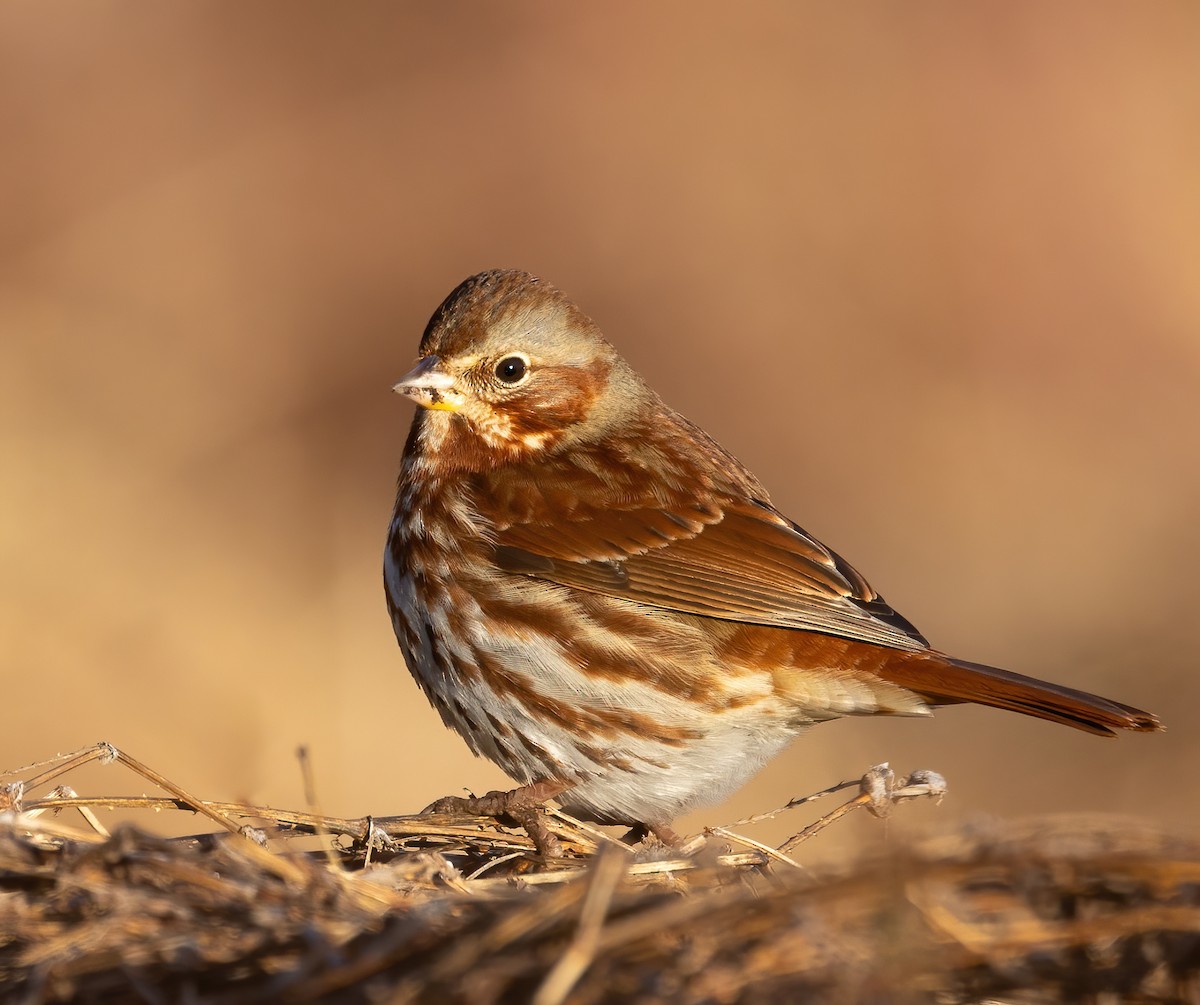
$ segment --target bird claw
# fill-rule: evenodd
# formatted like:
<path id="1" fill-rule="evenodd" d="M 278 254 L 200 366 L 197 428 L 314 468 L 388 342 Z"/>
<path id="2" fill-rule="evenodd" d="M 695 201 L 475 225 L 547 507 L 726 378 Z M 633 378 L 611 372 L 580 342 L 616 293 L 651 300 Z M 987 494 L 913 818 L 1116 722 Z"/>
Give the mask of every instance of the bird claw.
<path id="1" fill-rule="evenodd" d="M 446 814 L 489 817 L 499 820 L 510 820 L 525 830 L 540 855 L 548 859 L 562 857 L 561 843 L 546 824 L 544 803 L 567 789 L 567 784 L 551 781 L 539 781 L 510 790 L 493 790 L 482 796 L 446 796 L 435 801 L 423 810 L 422 814 Z"/>

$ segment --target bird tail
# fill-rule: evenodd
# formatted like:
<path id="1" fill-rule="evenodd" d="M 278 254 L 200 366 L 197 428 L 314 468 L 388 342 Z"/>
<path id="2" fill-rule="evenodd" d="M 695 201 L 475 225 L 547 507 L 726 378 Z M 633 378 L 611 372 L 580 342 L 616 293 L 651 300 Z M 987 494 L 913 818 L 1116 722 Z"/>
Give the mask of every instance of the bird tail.
<path id="1" fill-rule="evenodd" d="M 881 676 L 893 683 L 917 693 L 935 706 L 968 702 L 1008 710 L 1067 725 L 1096 735 L 1115 736 L 1117 730 L 1154 731 L 1163 729 L 1155 715 L 1104 697 L 985 665 L 955 659 L 936 652 L 924 652 L 890 660 L 881 670 Z"/>

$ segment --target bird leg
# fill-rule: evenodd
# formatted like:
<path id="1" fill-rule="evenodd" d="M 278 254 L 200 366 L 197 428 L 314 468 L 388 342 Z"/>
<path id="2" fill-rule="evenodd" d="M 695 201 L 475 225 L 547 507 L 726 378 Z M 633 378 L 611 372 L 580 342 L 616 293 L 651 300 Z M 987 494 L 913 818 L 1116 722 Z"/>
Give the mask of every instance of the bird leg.
<path id="1" fill-rule="evenodd" d="M 493 790 L 482 796 L 461 797 L 453 796 L 442 797 L 424 809 L 421 814 L 458 814 L 508 820 L 523 828 L 533 842 L 539 854 L 546 858 L 559 858 L 562 853 L 560 842 L 550 830 L 544 818 L 544 803 L 569 788 L 569 783 L 543 779 L 511 790 Z"/>

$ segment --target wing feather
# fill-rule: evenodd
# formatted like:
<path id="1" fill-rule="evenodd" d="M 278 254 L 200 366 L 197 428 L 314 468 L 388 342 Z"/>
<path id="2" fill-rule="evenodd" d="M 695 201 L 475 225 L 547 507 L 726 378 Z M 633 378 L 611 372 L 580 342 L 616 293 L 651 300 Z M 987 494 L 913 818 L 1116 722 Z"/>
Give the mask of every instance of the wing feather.
<path id="1" fill-rule="evenodd" d="M 888 606 L 853 567 L 764 502 L 727 497 L 717 503 L 683 507 L 589 508 L 576 511 L 574 519 L 534 520 L 527 510 L 525 523 L 498 522 L 496 559 L 501 568 L 571 587 L 683 613 L 746 623 L 813 631 L 905 650 L 923 650 L 928 644 L 916 629 Z"/>

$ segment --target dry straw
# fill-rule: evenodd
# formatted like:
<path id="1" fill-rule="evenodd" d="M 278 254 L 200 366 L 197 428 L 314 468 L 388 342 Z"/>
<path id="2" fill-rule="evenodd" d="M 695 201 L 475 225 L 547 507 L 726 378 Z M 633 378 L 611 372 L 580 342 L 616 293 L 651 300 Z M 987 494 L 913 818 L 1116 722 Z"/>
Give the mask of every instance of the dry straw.
<path id="1" fill-rule="evenodd" d="M 561 844 L 562 858 L 540 861 L 528 835 L 492 819 L 421 816 L 348 819 L 201 800 L 114 747 L 101 744 L 75 755 L 11 772 L 0 794 L 0 1000 L 19 1002 L 532 1002 L 536 1005 L 609 1002 L 958 1001 L 1200 1001 L 1200 846 L 1124 822 L 1060 819 L 958 833 L 838 872 L 813 877 L 796 863 L 798 845 L 854 809 L 885 813 L 900 799 L 941 795 L 945 785 L 931 772 L 896 780 L 884 764 L 866 773 L 855 796 L 775 849 L 726 828 L 714 828 L 675 849 L 635 850 L 552 809 L 546 822 Z M 78 797 L 59 780 L 90 761 L 120 762 L 169 793 L 164 797 Z M 110 807 L 201 814 L 221 830 L 167 840 L 124 825 L 109 835 L 97 814 Z"/>

